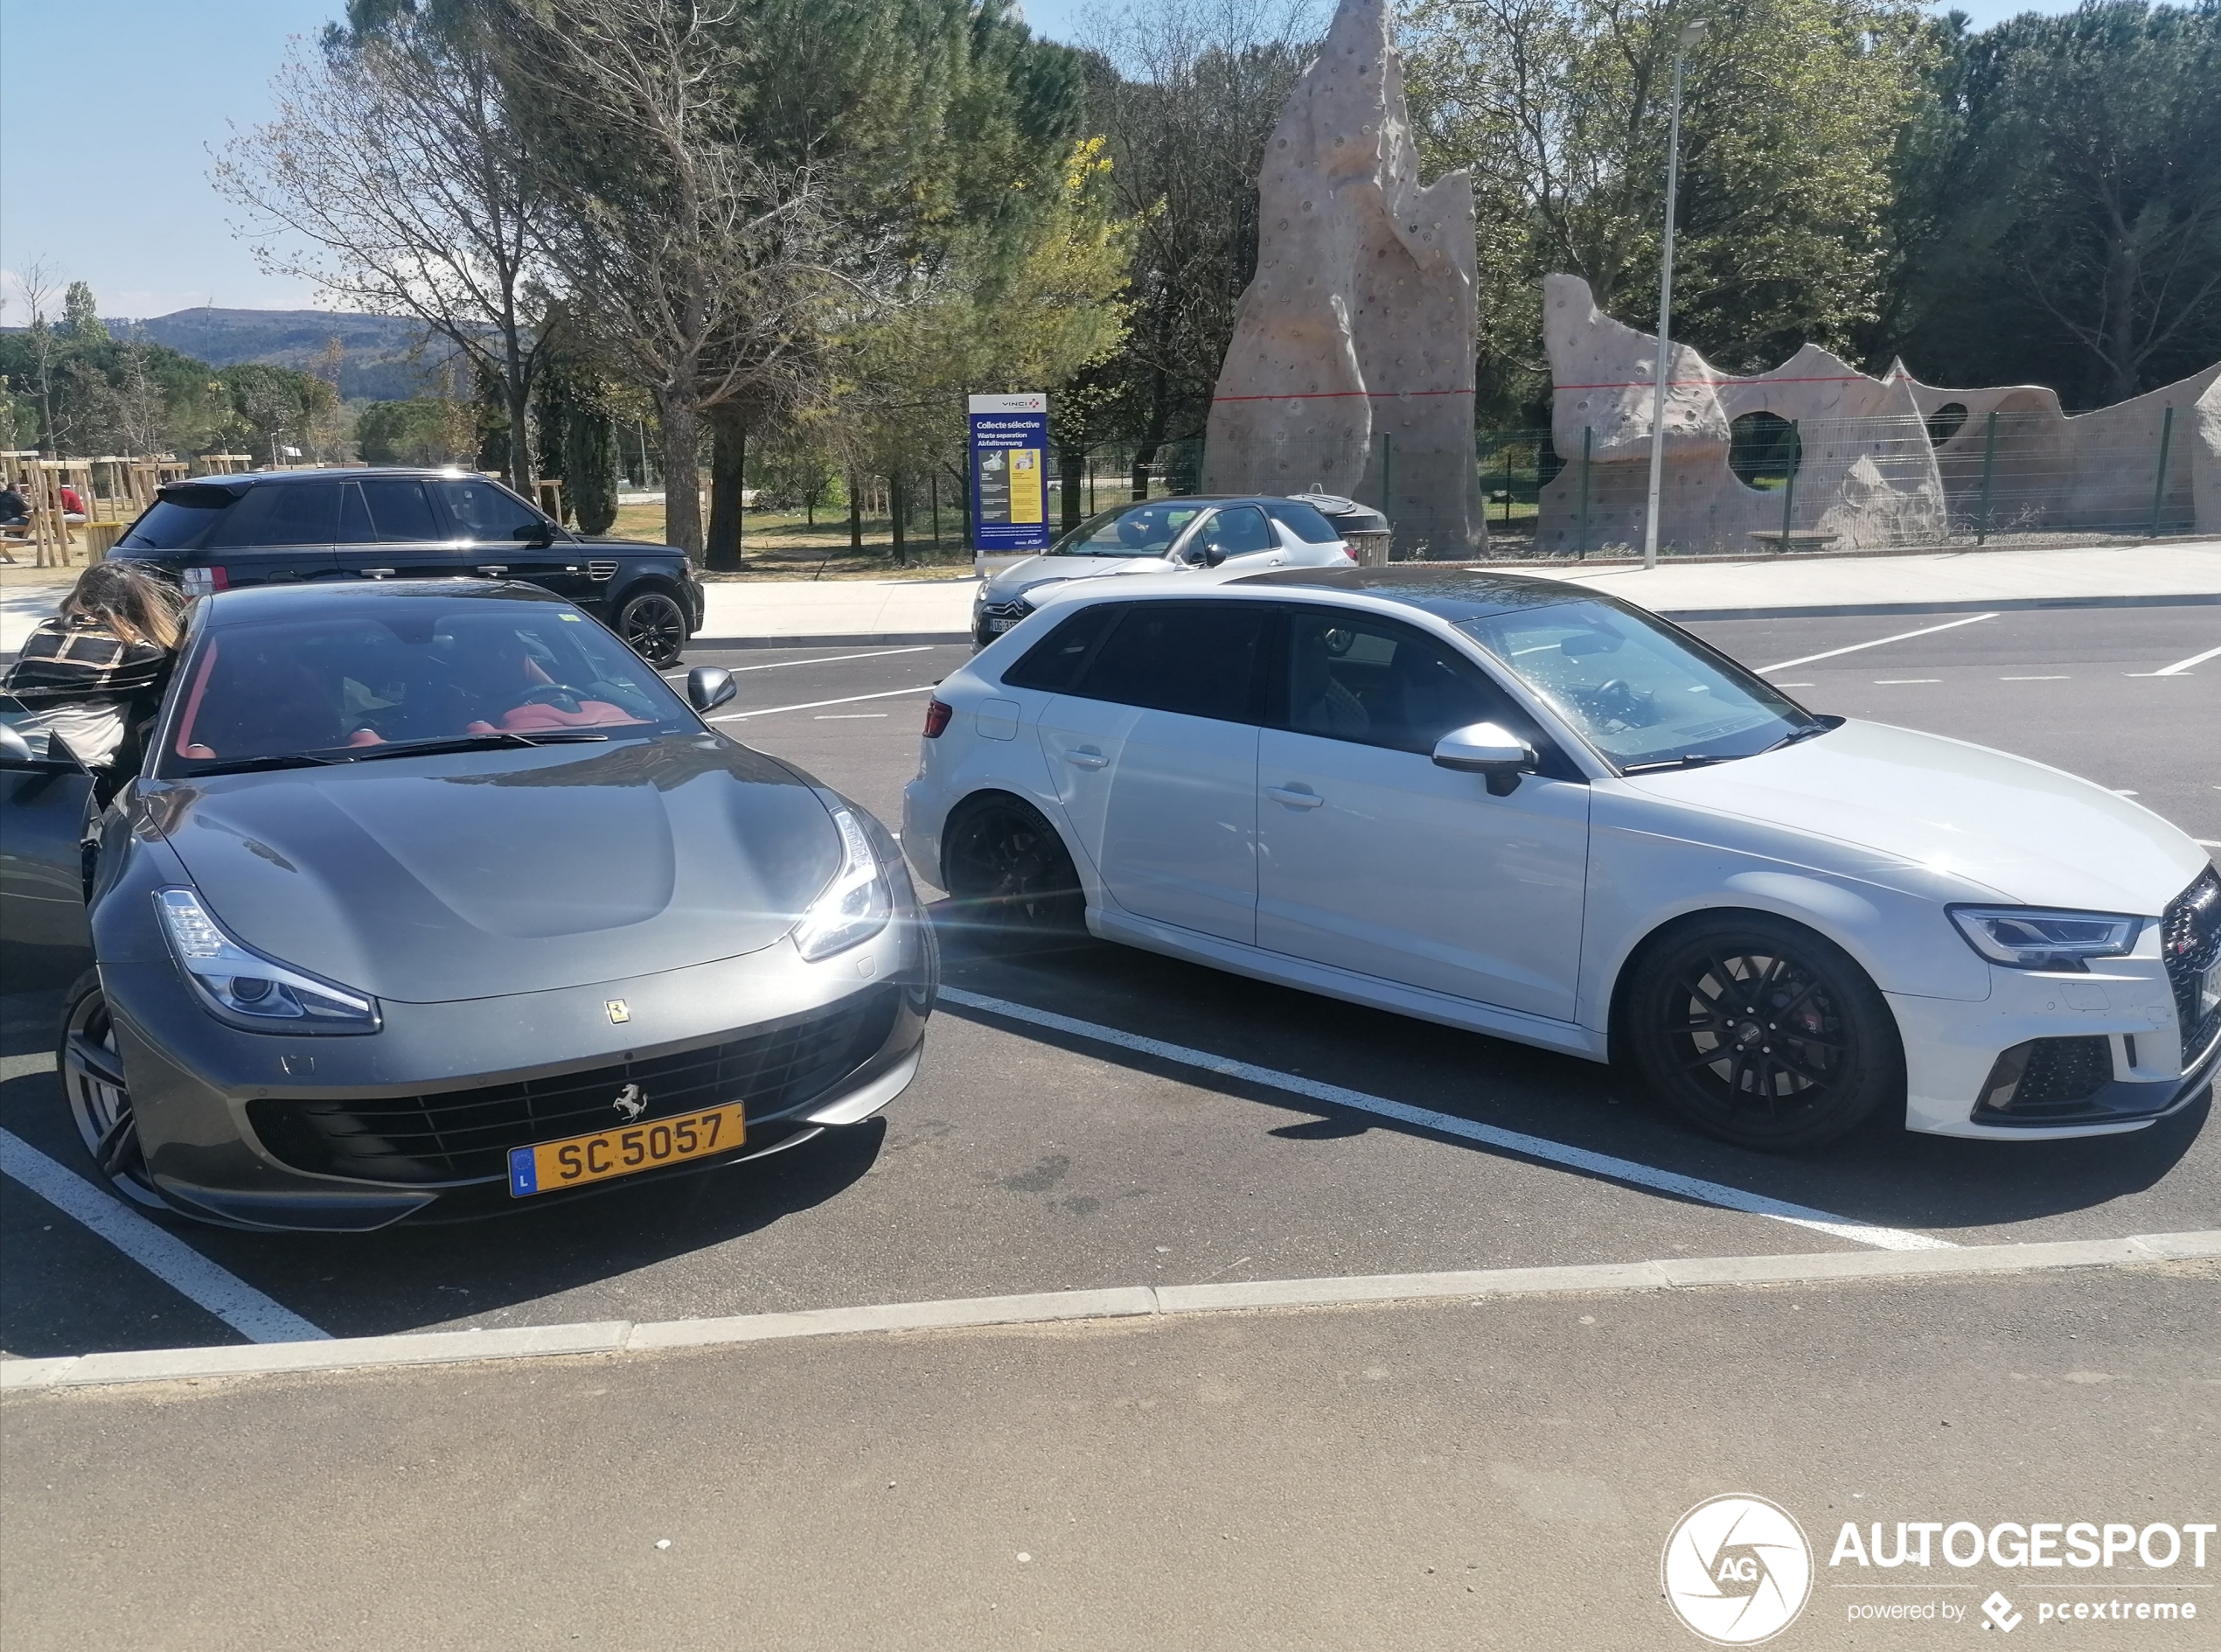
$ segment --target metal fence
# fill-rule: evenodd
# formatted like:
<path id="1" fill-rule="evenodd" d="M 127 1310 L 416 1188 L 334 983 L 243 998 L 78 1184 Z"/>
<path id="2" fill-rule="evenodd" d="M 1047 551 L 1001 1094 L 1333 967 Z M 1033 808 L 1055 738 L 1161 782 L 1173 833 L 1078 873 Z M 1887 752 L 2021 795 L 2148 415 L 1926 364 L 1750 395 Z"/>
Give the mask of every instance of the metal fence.
<path id="1" fill-rule="evenodd" d="M 1735 420 L 1727 439 L 1668 436 L 1661 480 L 1660 551 L 1662 555 L 2056 543 L 2190 533 L 2196 526 L 2188 409 L 2128 404 L 2068 420 L 2044 408 L 2000 407 L 1971 416 L 1965 406 L 1948 402 L 1926 416 L 1792 421 L 1757 413 Z M 1648 508 L 1649 444 L 1647 437 L 1607 448 L 1593 428 L 1582 429 L 1577 450 L 1561 456 L 1547 431 L 1486 432 L 1477 439 L 1477 464 L 1491 500 L 1507 501 L 1491 519 L 1492 554 L 1558 557 L 1630 554 L 1641 548 Z M 1528 488 L 1536 505 L 1530 516 L 1518 511 Z"/>
<path id="2" fill-rule="evenodd" d="M 1790 421 L 1765 412 L 1745 414 L 1721 431 L 1668 435 L 1661 483 L 1660 551 L 1666 555 L 2022 545 L 2138 538 L 2195 532 L 2192 409 L 2148 405 L 2154 397 L 2070 418 L 2006 391 L 1986 410 L 1947 401 L 1925 416 Z M 1466 510 L 1485 523 L 1486 548 L 1452 543 L 1445 508 L 1466 483 L 1455 451 L 1431 452 L 1392 429 L 1377 429 L 1361 452 L 1291 437 L 1241 464 L 1244 488 L 1292 493 L 1324 486 L 1387 512 L 1398 561 L 1621 556 L 1640 552 L 1648 506 L 1648 436 L 1613 442 L 1594 427 L 1559 432 L 1532 427 L 1476 432 Z M 1143 450 L 1129 441 L 1088 449 L 1072 473 L 1079 519 L 1135 498 L 1198 492 L 1207 476 L 1205 442 L 1194 436 Z M 1062 520 L 1063 463 L 1049 455 L 1052 521 Z"/>

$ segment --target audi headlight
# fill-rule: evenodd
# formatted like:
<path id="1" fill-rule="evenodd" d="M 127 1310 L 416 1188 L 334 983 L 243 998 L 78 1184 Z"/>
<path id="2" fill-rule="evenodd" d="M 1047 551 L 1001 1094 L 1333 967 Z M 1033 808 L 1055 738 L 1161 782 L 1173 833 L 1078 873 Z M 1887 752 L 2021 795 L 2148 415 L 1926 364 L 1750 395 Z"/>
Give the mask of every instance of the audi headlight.
<path id="1" fill-rule="evenodd" d="M 2125 956 L 2132 951 L 2145 919 L 2134 916 L 2035 909 L 1956 906 L 1949 909 L 1953 921 L 1976 951 L 1993 962 L 2013 968 L 2080 971 L 2088 958 Z"/>
<path id="2" fill-rule="evenodd" d="M 812 904 L 794 933 L 796 943 L 804 960 L 817 961 L 866 941 L 883 930 L 892 915 L 892 898 L 888 884 L 861 823 L 847 809 L 836 809 L 832 814 L 843 844 L 843 864 L 829 886 Z"/>
<path id="3" fill-rule="evenodd" d="M 166 888 L 155 892 L 155 903 L 175 958 L 205 1008 L 221 1021 L 249 1031 L 292 1034 L 363 1034 L 379 1031 L 380 1021 L 377 1000 L 255 953 L 229 936 L 208 914 L 192 889 Z"/>

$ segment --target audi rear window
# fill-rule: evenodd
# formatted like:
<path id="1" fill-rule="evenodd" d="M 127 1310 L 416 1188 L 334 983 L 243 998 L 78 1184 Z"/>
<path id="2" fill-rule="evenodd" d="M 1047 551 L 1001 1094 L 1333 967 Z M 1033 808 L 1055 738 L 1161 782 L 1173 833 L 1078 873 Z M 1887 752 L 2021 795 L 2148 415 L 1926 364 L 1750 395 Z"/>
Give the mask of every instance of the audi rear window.
<path id="1" fill-rule="evenodd" d="M 1123 604 L 1098 603 L 1089 606 L 1064 620 L 1002 675 L 1004 685 L 1055 694 L 1069 692 L 1090 653 L 1110 623 L 1124 611 Z"/>
<path id="2" fill-rule="evenodd" d="M 1255 663 L 1267 610 L 1260 604 L 1228 603 L 1148 603 L 1133 604 L 1093 656 L 1075 694 L 1088 698 L 1216 720 L 1241 722 L 1257 721 Z"/>
<path id="3" fill-rule="evenodd" d="M 239 496 L 236 490 L 205 485 L 174 485 L 160 489 L 155 504 L 136 520 L 120 542 L 120 546 L 161 550 L 197 549 Z"/>
<path id="4" fill-rule="evenodd" d="M 1313 506 L 1293 500 L 1272 501 L 1266 508 L 1275 519 L 1292 531 L 1298 540 L 1310 544 L 1333 543 L 1341 540 L 1341 533 Z"/>

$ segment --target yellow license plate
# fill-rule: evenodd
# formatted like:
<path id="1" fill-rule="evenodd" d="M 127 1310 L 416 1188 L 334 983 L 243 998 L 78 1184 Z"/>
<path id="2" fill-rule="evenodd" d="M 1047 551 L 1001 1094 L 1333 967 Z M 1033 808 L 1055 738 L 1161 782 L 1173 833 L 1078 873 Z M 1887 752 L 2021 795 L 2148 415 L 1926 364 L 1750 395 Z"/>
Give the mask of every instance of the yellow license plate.
<path id="1" fill-rule="evenodd" d="M 735 1103 L 690 1115 L 633 1124 L 578 1137 L 512 1149 L 509 1155 L 511 1194 L 521 1197 L 590 1183 L 729 1151 L 745 1143 L 744 1106 Z"/>

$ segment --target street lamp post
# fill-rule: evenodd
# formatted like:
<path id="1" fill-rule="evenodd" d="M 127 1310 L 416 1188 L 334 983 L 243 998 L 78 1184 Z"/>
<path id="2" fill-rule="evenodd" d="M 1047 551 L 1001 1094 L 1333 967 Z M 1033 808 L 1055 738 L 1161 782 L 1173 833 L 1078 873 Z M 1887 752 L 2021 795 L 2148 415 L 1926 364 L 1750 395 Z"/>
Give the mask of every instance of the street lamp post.
<path id="1" fill-rule="evenodd" d="M 1669 339 L 1678 169 L 1678 152 L 1683 82 L 1688 52 L 1702 37 L 1709 25 L 1702 19 L 1688 24 L 1680 32 L 1674 65 L 1657 351 L 1654 380 L 1653 426 L 1643 561 L 1646 568 L 1654 568 L 1657 564 L 1666 409 L 1670 351 Z"/>

